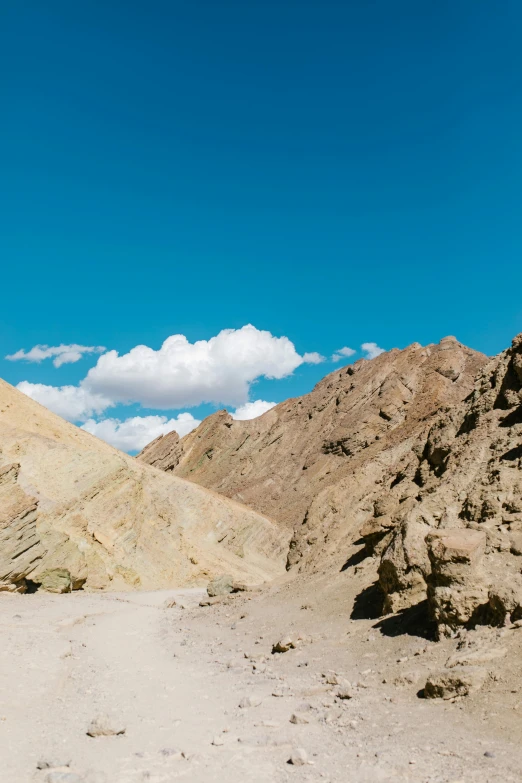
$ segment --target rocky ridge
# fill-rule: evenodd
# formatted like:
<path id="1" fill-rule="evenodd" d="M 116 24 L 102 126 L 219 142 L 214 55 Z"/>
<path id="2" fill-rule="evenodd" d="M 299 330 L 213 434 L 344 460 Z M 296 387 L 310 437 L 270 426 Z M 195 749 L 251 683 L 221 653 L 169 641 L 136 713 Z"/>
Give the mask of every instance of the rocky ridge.
<path id="1" fill-rule="evenodd" d="M 40 587 L 55 592 L 65 592 L 79 588 L 104 589 L 158 588 L 201 583 L 225 571 L 243 582 L 260 583 L 284 571 L 289 536 L 270 520 L 249 509 L 190 482 L 163 473 L 133 459 L 65 421 L 4 382 L 0 380 L 0 590 L 34 591 Z"/>
<path id="2" fill-rule="evenodd" d="M 419 459 L 411 450 L 425 439 L 441 408 L 457 406 L 471 391 L 476 373 L 486 361 L 486 357 L 461 345 L 453 338 L 445 338 L 440 344 L 423 347 L 416 343 L 403 350 L 393 350 L 370 361 L 364 359 L 327 375 L 310 394 L 280 404 L 257 419 L 237 422 L 224 410 L 213 415 L 180 441 L 174 434 L 155 440 L 137 458 L 234 498 L 271 517 L 294 531 L 288 558 L 288 568 L 310 571 L 329 559 L 340 569 L 363 523 L 369 521 L 368 537 L 380 538 L 384 530 L 394 525 L 394 516 L 408 498 L 417 496 L 420 487 L 410 478 L 410 463 L 418 467 Z"/>
<path id="3" fill-rule="evenodd" d="M 325 378 L 309 396 L 285 402 L 253 422 L 233 422 L 225 411 L 212 416 L 182 441 L 176 441 L 175 472 L 192 477 L 272 513 L 276 519 L 294 527 L 286 568 L 307 574 L 332 569 L 351 569 L 366 560 L 371 564 L 363 594 L 372 593 L 375 613 L 404 613 L 416 607 L 441 637 L 484 624 L 501 626 L 522 620 L 522 335 L 517 336 L 508 350 L 489 360 L 447 337 L 437 346 L 416 346 L 382 355 L 371 362 L 361 361 Z"/>

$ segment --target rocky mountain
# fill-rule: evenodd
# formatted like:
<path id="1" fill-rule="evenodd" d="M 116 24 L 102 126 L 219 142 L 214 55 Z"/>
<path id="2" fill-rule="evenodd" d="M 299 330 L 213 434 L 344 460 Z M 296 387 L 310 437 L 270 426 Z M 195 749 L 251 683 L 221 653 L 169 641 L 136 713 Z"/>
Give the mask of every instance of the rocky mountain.
<path id="1" fill-rule="evenodd" d="M 60 593 L 81 587 L 103 589 L 157 588 L 201 583 L 224 571 L 243 581 L 258 583 L 284 571 L 289 535 L 264 516 L 222 496 L 174 476 L 167 475 L 120 452 L 87 433 L 66 422 L 9 385 L 0 380 L 0 590 L 35 590 L 40 586 Z"/>
<path id="2" fill-rule="evenodd" d="M 281 524 L 295 531 L 288 564 L 303 566 L 327 555 L 342 559 L 347 546 L 376 503 L 400 506 L 407 495 L 416 495 L 419 488 L 413 481 L 397 479 L 410 463 L 413 445 L 426 436 L 441 408 L 457 406 L 472 390 L 475 376 L 485 362 L 486 357 L 465 347 L 452 338 L 445 338 L 440 344 L 424 347 L 414 344 L 403 350 L 393 350 L 370 361 L 363 359 L 326 376 L 310 394 L 283 402 L 257 419 L 235 422 L 226 411 L 220 411 L 206 419 L 199 427 L 180 441 L 175 433 L 156 440 L 139 455 L 138 459 L 213 489 L 275 519 Z"/>
<path id="3" fill-rule="evenodd" d="M 225 411 L 214 415 L 186 438 L 157 441 L 141 458 L 161 453 L 164 466 L 266 511 L 294 529 L 286 568 L 306 574 L 344 570 L 351 574 L 364 573 L 356 604 L 370 616 L 396 612 L 433 622 L 439 637 L 482 625 L 504 626 L 522 619 L 522 337 L 517 336 L 508 350 L 489 360 L 446 337 L 438 346 L 415 346 L 359 362 L 325 378 L 309 395 L 284 403 L 252 422 L 233 422 Z"/>

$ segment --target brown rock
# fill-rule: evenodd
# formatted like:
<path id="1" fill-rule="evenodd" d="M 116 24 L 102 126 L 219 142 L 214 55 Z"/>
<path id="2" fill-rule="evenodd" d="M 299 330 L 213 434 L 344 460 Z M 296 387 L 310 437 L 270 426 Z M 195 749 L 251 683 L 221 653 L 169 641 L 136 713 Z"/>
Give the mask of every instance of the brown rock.
<path id="1" fill-rule="evenodd" d="M 430 675 L 427 680 L 424 689 L 424 694 L 426 698 L 433 699 L 437 698 L 446 699 L 450 699 L 459 696 L 466 696 L 471 694 L 482 687 L 487 677 L 487 670 L 483 668 L 470 666 L 441 671 Z"/>
<path id="2" fill-rule="evenodd" d="M 178 465 L 182 455 L 183 450 L 178 433 L 174 430 L 165 435 L 161 435 L 145 447 L 135 458 L 166 472 L 172 472 Z"/>
<path id="3" fill-rule="evenodd" d="M 125 734 L 126 728 L 112 719 L 106 714 L 101 714 L 92 720 L 87 730 L 87 735 L 93 738 L 103 736 L 113 736 Z"/>
<path id="4" fill-rule="evenodd" d="M 486 545 L 486 533 L 471 529 L 445 529 L 432 532 L 427 536 L 426 541 L 428 552 L 432 566 L 432 573 L 436 574 L 439 582 L 460 583 L 466 583 L 471 572 L 477 568 L 483 557 Z"/>
<path id="5" fill-rule="evenodd" d="M 244 503 L 298 532 L 292 539 L 288 556 L 288 567 L 312 568 L 316 560 L 330 557 L 339 560 L 371 514 L 380 520 L 368 534 L 377 540 L 386 527 L 397 524 L 396 514 L 404 512 L 408 497 L 414 500 L 419 488 L 414 481 L 420 460 L 414 450 L 440 414 L 441 406 L 457 405 L 472 391 L 475 374 L 486 360 L 484 356 L 468 349 L 452 339 L 424 348 L 416 343 L 401 351 L 393 350 L 370 361 L 362 360 L 333 372 L 321 381 L 310 394 L 280 404 L 252 421 L 234 421 L 225 410 L 212 415 L 181 441 L 182 453 L 174 472 Z M 140 458 L 146 459 L 145 449 Z"/>

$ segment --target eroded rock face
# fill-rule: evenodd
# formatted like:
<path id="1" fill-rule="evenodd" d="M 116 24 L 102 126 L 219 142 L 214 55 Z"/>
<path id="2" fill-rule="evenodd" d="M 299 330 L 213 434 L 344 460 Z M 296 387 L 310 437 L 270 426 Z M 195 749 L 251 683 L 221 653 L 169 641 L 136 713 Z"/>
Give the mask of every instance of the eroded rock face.
<path id="1" fill-rule="evenodd" d="M 247 584 L 259 584 L 284 571 L 289 535 L 265 517 L 226 498 L 140 462 L 66 422 L 9 385 L 0 380 L 0 590 L 46 589 L 57 593 L 77 589 L 148 589 L 206 583 L 214 576 L 224 572 Z"/>
<path id="2" fill-rule="evenodd" d="M 136 459 L 144 462 L 166 472 L 174 471 L 180 461 L 183 451 L 179 436 L 176 431 L 172 431 L 166 435 L 161 435 L 150 443 L 137 455 Z"/>
<path id="3" fill-rule="evenodd" d="M 369 552 L 379 553 L 387 547 L 394 528 L 401 524 L 420 489 L 416 477 L 428 432 L 443 407 L 454 407 L 472 391 L 475 375 L 487 358 L 459 344 L 454 338 L 445 338 L 440 344 L 423 347 L 416 343 L 403 350 L 393 350 L 370 361 L 362 360 L 327 375 L 310 394 L 280 404 L 260 417 L 250 421 L 234 421 L 226 411 L 217 412 L 181 441 L 182 454 L 173 472 L 236 499 L 294 531 L 288 557 L 288 569 L 311 570 L 328 558 L 341 568 L 344 554 L 362 530 Z M 159 440 L 141 453 L 140 459 L 151 462 Z M 443 461 L 442 453 L 433 457 Z M 174 461 L 179 457 L 176 445 Z"/>
<path id="4" fill-rule="evenodd" d="M 22 489 L 18 482 L 20 467 L 19 462 L 0 466 L 0 590 L 25 592 L 26 588 L 25 576 L 39 564 L 44 552 L 36 526 L 37 502 Z"/>
<path id="5" fill-rule="evenodd" d="M 427 597 L 430 611 L 442 634 L 452 634 L 458 627 L 487 623 L 500 626 L 522 617 L 522 586 L 520 570 L 518 537 L 522 524 L 522 335 L 513 340 L 512 347 L 487 363 L 478 374 L 473 392 L 463 402 L 444 412 L 431 427 L 423 447 L 415 480 L 418 486 L 413 512 L 429 526 L 416 558 L 423 563 L 415 572 L 424 583 L 412 580 L 407 544 L 401 524 L 392 531 L 390 543 L 382 555 L 380 584 L 386 595 L 386 608 L 412 605 Z M 397 572 L 393 579 L 387 577 L 393 564 Z"/>

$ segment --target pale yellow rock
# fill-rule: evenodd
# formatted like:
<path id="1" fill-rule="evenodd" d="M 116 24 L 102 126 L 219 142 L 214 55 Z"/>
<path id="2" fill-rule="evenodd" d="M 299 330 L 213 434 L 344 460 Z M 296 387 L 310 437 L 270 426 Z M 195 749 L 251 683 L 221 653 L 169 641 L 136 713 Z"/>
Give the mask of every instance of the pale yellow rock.
<path id="1" fill-rule="evenodd" d="M 207 583 L 210 577 L 226 573 L 247 584 L 263 583 L 284 571 L 289 535 L 269 519 L 211 491 L 143 464 L 65 421 L 1 380 L 0 383 L 0 583 L 14 589 L 23 588 L 26 577 L 33 584 L 51 585 L 53 590 L 65 585 L 56 583 L 57 570 L 69 571 L 72 589 L 151 589 Z"/>

